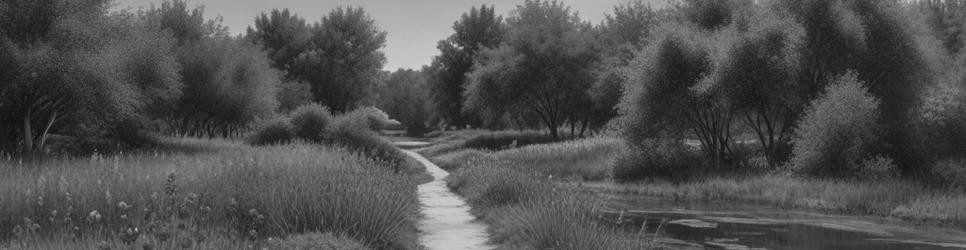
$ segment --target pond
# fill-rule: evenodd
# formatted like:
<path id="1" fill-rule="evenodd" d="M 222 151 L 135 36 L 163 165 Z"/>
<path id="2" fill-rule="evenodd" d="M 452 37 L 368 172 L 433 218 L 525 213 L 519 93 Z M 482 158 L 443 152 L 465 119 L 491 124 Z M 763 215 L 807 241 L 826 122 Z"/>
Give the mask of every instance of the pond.
<path id="1" fill-rule="evenodd" d="M 706 249 L 885 249 L 966 249 L 966 232 L 945 228 L 909 225 L 897 220 L 885 218 L 827 215 L 802 211 L 788 211 L 760 205 L 743 205 L 702 202 L 680 202 L 660 198 L 636 196 L 611 196 L 608 205 L 612 210 L 606 212 L 604 219 L 626 230 L 636 232 L 645 231 L 650 234 L 656 233 L 670 245 L 683 248 Z"/>

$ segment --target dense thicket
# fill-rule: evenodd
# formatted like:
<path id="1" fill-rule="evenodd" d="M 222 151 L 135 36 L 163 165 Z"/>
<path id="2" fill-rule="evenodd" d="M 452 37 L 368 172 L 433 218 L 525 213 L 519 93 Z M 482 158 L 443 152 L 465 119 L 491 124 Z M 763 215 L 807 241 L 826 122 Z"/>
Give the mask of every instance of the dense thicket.
<path id="1" fill-rule="evenodd" d="M 400 69 L 390 74 L 388 78 L 379 89 L 379 101 L 376 106 L 385 112 L 392 118 L 399 121 L 401 125 L 406 127 L 407 134 L 411 136 L 421 136 L 428 131 L 431 113 L 431 109 L 427 87 L 427 77 L 425 71 L 417 71 L 409 69 Z"/>
<path id="2" fill-rule="evenodd" d="M 923 150 L 924 145 L 944 144 L 946 140 L 928 139 L 921 131 L 936 131 L 957 119 L 942 111 L 957 104 L 956 78 L 939 72 L 953 70 L 941 67 L 950 58 L 932 32 L 922 32 L 920 20 L 934 20 L 937 15 L 952 16 L 956 5 L 947 3 L 903 3 L 896 1 L 843 0 L 839 1 L 776 1 L 761 3 L 737 0 L 718 1 L 682 1 L 673 5 L 664 28 L 627 68 L 628 90 L 623 103 L 624 130 L 631 142 L 646 146 L 657 140 L 675 138 L 679 140 L 696 139 L 714 166 L 729 165 L 735 167 L 754 165 L 750 159 L 760 155 L 773 170 L 786 163 L 796 169 L 821 169 L 804 171 L 818 175 L 851 176 L 867 161 L 882 165 L 895 164 L 905 176 L 923 176 L 929 173 L 930 159 L 938 159 L 934 150 Z M 841 132 L 850 129 L 835 127 L 847 122 L 844 118 L 829 122 L 842 108 L 827 103 L 864 103 L 858 94 L 838 94 L 826 88 L 846 72 L 850 72 L 851 81 L 877 101 L 864 113 L 875 113 L 873 121 L 864 120 L 860 130 L 870 132 L 874 126 L 877 139 L 847 139 Z M 834 159 L 849 159 L 817 163 L 801 159 L 831 159 L 806 156 L 841 150 L 845 148 L 859 150 Z M 796 128 L 801 132 L 812 131 L 807 137 L 827 136 L 837 144 L 802 139 L 791 142 Z M 822 108 L 806 109 L 807 105 L 823 94 L 827 100 Z M 748 134 L 757 139 L 749 142 L 760 147 L 752 153 L 746 145 Z M 946 40 L 954 40 L 950 30 L 944 30 L 937 35 Z M 955 48 L 955 41 L 944 44 L 951 50 Z M 954 144 L 945 144 L 934 148 L 951 148 Z M 932 26 L 953 27 L 952 23 Z"/>
<path id="3" fill-rule="evenodd" d="M 0 6 L 0 15 L 4 20 L 0 24 L 0 56 L 4 61 L 0 66 L 0 131 L 3 135 L 0 150 L 27 152 L 43 152 L 50 134 L 68 135 L 77 138 L 109 137 L 119 135 L 109 131 L 122 124 L 129 126 L 142 125 L 145 119 L 162 115 L 164 106 L 180 95 L 180 82 L 176 73 L 178 68 L 172 57 L 172 40 L 152 26 L 134 21 L 129 15 L 106 16 L 109 1 L 4 1 Z M 136 140 L 136 138 L 117 138 L 123 140 Z"/>

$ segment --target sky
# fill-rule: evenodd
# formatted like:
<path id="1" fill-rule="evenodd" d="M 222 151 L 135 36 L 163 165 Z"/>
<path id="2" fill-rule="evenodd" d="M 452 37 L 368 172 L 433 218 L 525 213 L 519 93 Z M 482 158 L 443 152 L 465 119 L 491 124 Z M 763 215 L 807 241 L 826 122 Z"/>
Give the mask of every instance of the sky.
<path id="1" fill-rule="evenodd" d="M 381 29 L 388 32 L 387 42 L 383 50 L 387 58 L 384 70 L 395 70 L 401 68 L 417 69 L 430 63 L 433 56 L 438 54 L 436 43 L 452 34 L 452 25 L 460 16 L 471 8 L 482 4 L 493 5 L 498 13 L 505 16 L 524 0 L 296 0 L 189 0 L 189 6 L 204 5 L 206 18 L 221 16 L 224 24 L 233 35 L 243 33 L 251 25 L 258 14 L 276 9 L 287 8 L 310 23 L 316 22 L 333 9 L 342 6 L 352 6 L 363 7 Z M 570 6 L 572 11 L 577 11 L 582 19 L 591 21 L 596 24 L 603 20 L 605 13 L 611 13 L 614 6 L 630 0 L 558 0 Z M 115 10 L 147 8 L 153 5 L 160 5 L 163 0 L 116 0 Z M 662 6 L 667 0 L 646 0 L 656 7 Z"/>

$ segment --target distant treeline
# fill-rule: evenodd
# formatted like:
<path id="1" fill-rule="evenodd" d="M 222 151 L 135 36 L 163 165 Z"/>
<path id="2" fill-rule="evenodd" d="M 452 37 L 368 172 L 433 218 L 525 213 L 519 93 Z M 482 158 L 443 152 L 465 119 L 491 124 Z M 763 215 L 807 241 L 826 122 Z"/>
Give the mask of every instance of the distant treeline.
<path id="1" fill-rule="evenodd" d="M 246 34 L 231 37 L 219 19 L 204 19 L 203 7 L 192 8 L 183 0 L 164 1 L 161 5 L 135 11 L 109 12 L 111 0 L 12 0 L 0 2 L 0 151 L 30 153 L 48 150 L 48 138 L 55 137 L 72 147 L 83 144 L 139 146 L 150 142 L 151 134 L 167 134 L 229 137 L 242 135 L 262 123 L 304 104 L 317 101 L 340 113 L 371 104 L 385 59 L 381 51 L 386 33 L 376 29 L 374 22 L 361 8 L 338 8 L 311 25 L 285 11 L 259 16 Z"/>

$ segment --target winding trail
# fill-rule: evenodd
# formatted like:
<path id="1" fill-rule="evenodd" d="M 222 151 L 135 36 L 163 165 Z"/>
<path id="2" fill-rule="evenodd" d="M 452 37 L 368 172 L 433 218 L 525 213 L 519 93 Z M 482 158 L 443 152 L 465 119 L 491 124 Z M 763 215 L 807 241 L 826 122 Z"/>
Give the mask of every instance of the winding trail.
<path id="1" fill-rule="evenodd" d="M 434 177 L 433 181 L 418 186 L 419 199 L 422 204 L 423 217 L 418 226 L 421 233 L 420 243 L 428 249 L 455 249 L 491 249 L 496 248 L 487 243 L 487 234 L 485 225 L 477 221 L 469 212 L 470 208 L 463 199 L 448 189 L 445 183 L 445 178 L 448 173 L 417 153 L 404 149 L 405 153 L 417 160 L 426 167 L 427 172 Z"/>

